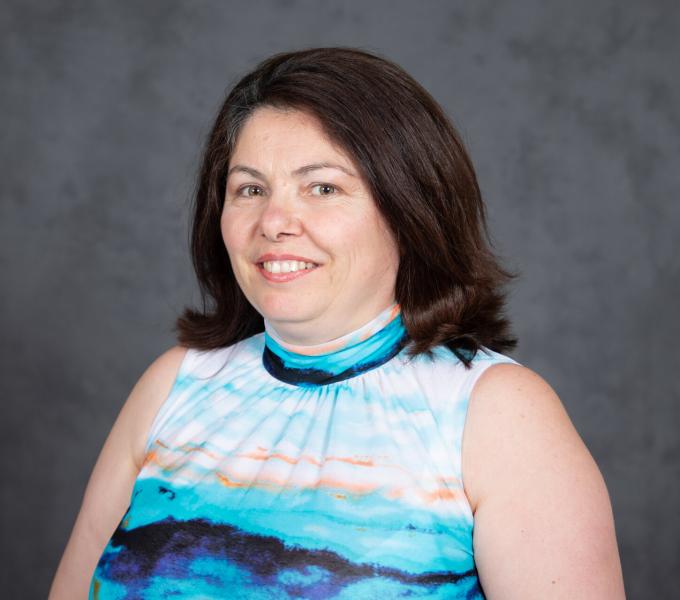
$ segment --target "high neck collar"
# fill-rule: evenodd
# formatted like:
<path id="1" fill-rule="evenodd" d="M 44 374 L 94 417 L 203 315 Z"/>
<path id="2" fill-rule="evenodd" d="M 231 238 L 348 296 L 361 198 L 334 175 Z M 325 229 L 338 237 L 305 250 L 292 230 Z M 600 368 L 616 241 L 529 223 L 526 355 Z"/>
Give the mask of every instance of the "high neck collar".
<path id="1" fill-rule="evenodd" d="M 285 342 L 278 336 L 269 322 L 264 318 L 265 334 L 265 345 L 263 353 L 263 365 L 270 374 L 281 381 L 301 386 L 318 386 L 344 380 L 384 364 L 398 353 L 408 341 L 408 336 L 401 318 L 400 306 L 396 303 L 387 308 L 366 324 L 342 336 L 323 343 L 312 345 L 298 345 Z"/>

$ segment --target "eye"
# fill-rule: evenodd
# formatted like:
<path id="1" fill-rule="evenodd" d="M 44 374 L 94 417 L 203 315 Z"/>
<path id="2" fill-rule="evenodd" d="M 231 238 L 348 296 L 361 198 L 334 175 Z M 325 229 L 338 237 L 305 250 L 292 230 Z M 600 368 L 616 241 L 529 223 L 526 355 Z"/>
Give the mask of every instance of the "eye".
<path id="1" fill-rule="evenodd" d="M 263 194 L 263 190 L 259 185 L 250 184 L 242 187 L 237 190 L 237 195 L 242 196 L 240 195 L 244 195 L 247 197 L 259 196 Z M 248 193 L 248 191 L 253 191 L 254 189 L 254 193 Z"/>
<path id="2" fill-rule="evenodd" d="M 330 184 L 321 183 L 323 184 L 316 184 L 312 186 L 312 190 L 318 189 L 319 193 L 313 193 L 313 195 L 325 196 L 330 195 L 336 191 L 336 187 Z"/>

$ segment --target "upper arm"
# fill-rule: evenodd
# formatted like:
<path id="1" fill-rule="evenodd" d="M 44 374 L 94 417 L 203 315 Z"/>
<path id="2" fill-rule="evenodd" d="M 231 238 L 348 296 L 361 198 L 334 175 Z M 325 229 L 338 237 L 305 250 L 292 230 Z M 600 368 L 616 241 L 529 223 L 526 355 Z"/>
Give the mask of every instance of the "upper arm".
<path id="1" fill-rule="evenodd" d="M 134 482 L 141 468 L 148 432 L 159 408 L 170 392 L 179 368 L 186 352 L 185 348 L 175 346 L 156 359 L 147 369 L 133 388 L 114 423 L 97 459 L 85 491 L 82 504 L 71 535 L 56 573 L 50 593 L 50 600 L 82 598 L 87 598 L 89 582 L 100 555 L 128 506 Z"/>
<path id="2" fill-rule="evenodd" d="M 501 364 L 489 368 L 476 383 L 471 396 L 465 432 L 463 452 L 464 483 L 474 514 L 474 552 L 481 583 L 489 599 L 602 599 L 620 600 L 625 597 L 610 502 L 603 478 L 554 391 L 539 375 L 521 365 Z"/>

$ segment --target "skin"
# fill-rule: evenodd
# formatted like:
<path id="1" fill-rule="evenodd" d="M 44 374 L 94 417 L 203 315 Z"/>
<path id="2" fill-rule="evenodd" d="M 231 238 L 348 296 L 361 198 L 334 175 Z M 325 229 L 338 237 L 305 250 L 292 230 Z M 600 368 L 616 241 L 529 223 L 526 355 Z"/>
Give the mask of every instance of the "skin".
<path id="1" fill-rule="evenodd" d="M 86 600 L 93 572 L 106 545 L 128 507 L 134 482 L 143 464 L 146 439 L 155 415 L 170 391 L 186 349 L 176 346 L 166 351 L 153 362 L 139 379 L 124 404 L 102 448 L 87 485 L 76 521 L 53 580 L 48 600 Z"/>
<path id="2" fill-rule="evenodd" d="M 593 459 L 572 424 L 556 392 L 537 374 L 523 365 L 499 364 L 490 367 L 479 377 L 472 391 L 464 433 L 462 454 L 464 487 L 474 515 L 474 552 L 480 579 L 488 599 L 519 600 L 548 599 L 555 600 L 623 600 L 625 596 L 611 505 L 604 481 Z"/>
<path id="3" fill-rule="evenodd" d="M 222 234 L 237 281 L 249 301 L 270 323 L 281 338 L 293 344 L 316 344 L 338 337 L 365 324 L 394 301 L 394 290 L 399 259 L 398 249 L 364 182 L 350 159 L 330 142 L 313 116 L 297 111 L 283 111 L 267 107 L 257 109 L 244 125 L 231 158 L 221 225 Z M 307 258 L 321 265 L 300 279 L 284 283 L 267 281 L 255 264 L 258 258 L 269 252 L 278 254 L 287 253 Z M 320 163 L 335 164 L 343 169 L 326 167 L 299 174 L 294 172 L 303 167 Z"/>
<path id="4" fill-rule="evenodd" d="M 313 344 L 333 339 L 366 323 L 393 302 L 398 259 L 397 248 L 352 162 L 325 137 L 318 123 L 309 114 L 261 108 L 252 115 L 241 132 L 229 167 L 246 166 L 251 172 L 236 170 L 228 178 L 221 228 L 234 273 L 247 298 L 275 328 L 278 335 L 290 343 Z M 553 389 L 537 373 L 517 364 L 499 364 L 488 368 L 475 383 L 470 399 L 462 449 L 464 488 L 475 519 L 473 545 L 480 579 L 488 600 L 602 600 L 619 600 L 625 597 L 610 502 L 602 476 Z M 87 598 L 90 579 L 101 553 L 128 506 L 132 488 L 143 463 L 145 443 L 155 414 L 168 394 L 186 350 L 175 346 L 154 361 L 136 384 L 116 420 L 93 469 L 77 520 L 52 584 L 49 600 L 75 600 Z M 266 252 L 299 254 L 321 265 L 316 271 L 290 283 L 267 282 L 254 264 L 256 259 Z M 298 167 L 322 162 L 337 164 L 351 173 L 325 167 L 295 176 Z"/>

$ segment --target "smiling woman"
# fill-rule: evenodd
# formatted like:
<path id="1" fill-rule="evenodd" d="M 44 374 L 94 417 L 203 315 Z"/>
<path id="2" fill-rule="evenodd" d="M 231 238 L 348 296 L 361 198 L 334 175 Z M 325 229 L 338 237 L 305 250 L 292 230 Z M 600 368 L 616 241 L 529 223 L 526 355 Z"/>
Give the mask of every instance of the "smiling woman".
<path id="1" fill-rule="evenodd" d="M 373 54 L 350 48 L 318 48 L 272 56 L 243 78 L 228 94 L 208 139 L 196 191 L 191 251 L 203 298 L 201 310 L 187 308 L 177 322 L 179 344 L 155 360 L 135 386 L 104 445 L 87 488 L 82 508 L 53 583 L 50 598 L 147 598 L 516 598 L 621 599 L 624 593 L 610 504 L 602 477 L 553 390 L 541 377 L 505 354 L 515 346 L 504 310 L 503 285 L 513 277 L 495 259 L 486 234 L 485 211 L 472 165 L 455 130 L 435 100 L 399 66 Z"/>
<path id="2" fill-rule="evenodd" d="M 257 109 L 244 125 L 231 160 L 239 166 L 230 169 L 221 220 L 222 234 L 236 280 L 249 302 L 285 339 L 298 344 L 314 344 L 333 339 L 364 324 L 393 302 L 399 259 L 397 246 L 373 200 L 367 184 L 354 174 L 357 170 L 348 157 L 331 143 L 317 119 L 308 113 L 264 107 Z M 245 194 L 244 189 L 259 189 L 257 194 Z M 304 263 L 306 267 L 298 271 L 298 263 Z"/>

